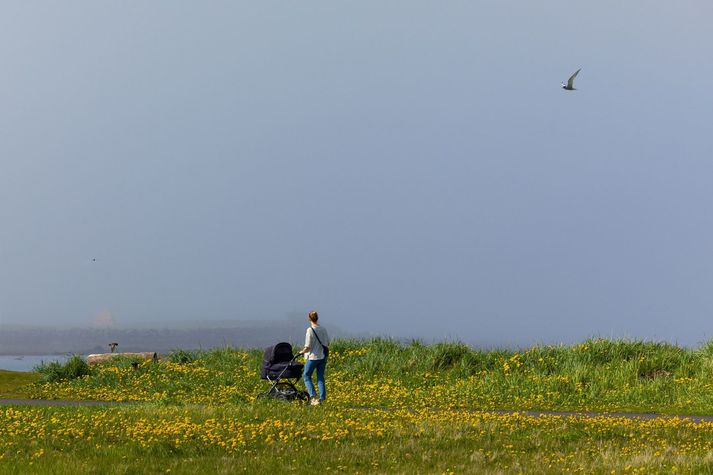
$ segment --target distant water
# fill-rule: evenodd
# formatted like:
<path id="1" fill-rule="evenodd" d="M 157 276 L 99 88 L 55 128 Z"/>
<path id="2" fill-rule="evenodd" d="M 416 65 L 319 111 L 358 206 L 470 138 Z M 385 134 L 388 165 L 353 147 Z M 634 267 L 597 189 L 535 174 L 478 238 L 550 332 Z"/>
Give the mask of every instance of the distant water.
<path id="1" fill-rule="evenodd" d="M 68 356 L 64 355 L 34 355 L 30 356 L 8 355 L 0 355 L 0 369 L 14 371 L 32 371 L 33 368 L 43 362 L 58 361 L 62 363 L 68 359 Z"/>

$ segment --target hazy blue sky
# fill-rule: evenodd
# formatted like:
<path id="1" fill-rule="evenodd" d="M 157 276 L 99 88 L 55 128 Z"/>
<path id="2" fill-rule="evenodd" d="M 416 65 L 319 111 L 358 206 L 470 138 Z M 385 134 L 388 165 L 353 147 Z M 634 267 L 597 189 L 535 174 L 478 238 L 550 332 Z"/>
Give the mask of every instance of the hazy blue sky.
<path id="1" fill-rule="evenodd" d="M 713 1 L 417 1 L 338 2 L 103 2 L 6 2 L 0 14 L 0 323 L 89 324 L 108 310 L 122 326 L 152 321 L 282 318 L 287 312 L 318 309 L 324 320 L 345 330 L 516 343 L 573 341 L 592 335 L 654 338 L 693 344 L 712 336 L 713 303 Z M 581 66 L 575 92 L 563 92 L 559 84 Z"/>

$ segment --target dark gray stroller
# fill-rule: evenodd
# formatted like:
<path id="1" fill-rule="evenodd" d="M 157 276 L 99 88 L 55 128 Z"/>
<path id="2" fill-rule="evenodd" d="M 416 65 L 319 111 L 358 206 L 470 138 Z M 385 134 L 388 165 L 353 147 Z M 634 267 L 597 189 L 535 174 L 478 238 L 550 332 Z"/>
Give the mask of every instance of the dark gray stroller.
<path id="1" fill-rule="evenodd" d="M 298 389 L 295 385 L 302 376 L 304 365 L 300 363 L 295 362 L 295 358 L 299 355 L 293 355 L 293 349 L 290 343 L 282 342 L 271 347 L 267 347 L 264 351 L 261 372 L 261 378 L 267 380 L 271 383 L 271 387 L 266 391 L 258 396 L 258 398 L 273 398 L 283 400 L 293 400 L 308 401 L 308 392 Z"/>

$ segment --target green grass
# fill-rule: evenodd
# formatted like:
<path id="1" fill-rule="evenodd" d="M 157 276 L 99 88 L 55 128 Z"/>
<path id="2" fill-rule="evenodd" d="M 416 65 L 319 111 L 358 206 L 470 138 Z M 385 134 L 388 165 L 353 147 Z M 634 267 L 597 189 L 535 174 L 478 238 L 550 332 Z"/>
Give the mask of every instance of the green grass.
<path id="1" fill-rule="evenodd" d="M 35 373 L 0 370 L 0 398 L 24 398 L 28 397 L 28 386 L 38 380 L 39 375 Z"/>
<path id="2" fill-rule="evenodd" d="M 79 355 L 72 355 L 66 362 L 62 363 L 57 361 L 43 362 L 35 368 L 35 372 L 40 373 L 39 383 L 49 383 L 80 378 L 81 377 L 90 374 L 90 368 L 86 361 Z"/>
<path id="3" fill-rule="evenodd" d="M 328 382 L 331 403 L 343 407 L 502 409 L 525 410 L 569 410 L 658 412 L 676 414 L 713 414 L 713 344 L 691 349 L 660 342 L 591 340 L 572 346 L 538 346 L 520 351 L 503 349 L 488 351 L 473 349 L 461 343 L 443 343 L 428 345 L 418 342 L 402 344 L 386 338 L 367 341 L 335 341 L 331 346 Z M 94 367 L 88 376 L 35 385 L 31 394 L 38 398 L 159 401 L 163 403 L 234 403 L 251 401 L 266 385 L 257 378 L 262 352 L 224 348 L 202 352 L 178 352 L 168 358 L 170 363 L 143 363 L 138 370 L 131 370 L 131 361 L 119 359 Z"/>
<path id="4" fill-rule="evenodd" d="M 65 377 L 30 384 L 32 397 L 141 401 L 127 407 L 75 408 L 0 407 L 0 473 L 257 473 L 309 471 L 317 459 L 325 473 L 563 473 L 673 473 L 713 473 L 713 423 L 691 423 L 679 419 L 633 420 L 619 418 L 539 417 L 492 413 L 490 409 L 632 411 L 684 414 L 713 414 L 713 343 L 690 349 L 660 342 L 589 340 L 574 346 L 538 346 L 523 350 L 478 350 L 459 343 L 402 344 L 388 339 L 333 342 L 327 371 L 328 401 L 324 406 L 314 407 L 254 398 L 267 384 L 258 377 L 262 351 L 225 348 L 198 352 L 179 351 L 159 363 L 145 362 L 133 369 L 130 360 L 121 358 L 90 368 L 89 374 L 67 368 L 52 368 L 50 372 Z M 8 372 L 1 372 L 0 387 L 5 387 Z M 28 379 L 39 376 L 14 372 Z"/>
<path id="5" fill-rule="evenodd" d="M 637 421 L 613 418 L 590 419 L 586 418 L 534 417 L 439 411 L 419 412 L 316 408 L 269 402 L 241 406 L 209 407 L 143 406 L 111 408 L 16 408 L 0 412 L 0 473 L 104 474 L 141 473 L 287 473 L 307 471 L 317 463 L 323 473 L 559 473 L 566 472 L 595 473 L 655 472 L 713 472 L 713 425 L 685 423 L 677 420 Z"/>

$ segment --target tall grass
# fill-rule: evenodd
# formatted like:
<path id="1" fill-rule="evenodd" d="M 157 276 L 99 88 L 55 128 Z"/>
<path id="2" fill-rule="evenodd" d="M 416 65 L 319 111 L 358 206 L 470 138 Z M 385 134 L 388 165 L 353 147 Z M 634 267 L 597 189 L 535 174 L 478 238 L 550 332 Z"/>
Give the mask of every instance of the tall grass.
<path id="1" fill-rule="evenodd" d="M 479 350 L 457 342 L 426 345 L 420 342 L 401 344 L 392 340 L 376 339 L 368 342 L 338 341 L 333 344 L 336 353 L 359 355 L 339 361 L 332 366 L 349 375 L 352 380 L 378 380 L 387 376 L 408 387 L 424 387 L 424 380 L 436 380 L 442 384 L 451 386 L 462 394 L 463 408 L 473 403 L 490 408 L 525 409 L 561 409 L 636 410 L 693 413 L 713 413 L 713 341 L 693 350 L 667 343 L 626 340 L 589 339 L 577 345 L 542 345 L 523 350 L 500 349 Z M 360 355 L 359 348 L 367 350 Z"/>
<path id="2" fill-rule="evenodd" d="M 64 363 L 59 363 L 58 361 L 44 362 L 34 368 L 34 372 L 40 373 L 40 377 L 39 382 L 44 383 L 62 381 L 75 379 L 90 374 L 90 369 L 87 363 L 78 355 L 73 355 Z"/>
<path id="3" fill-rule="evenodd" d="M 694 350 L 660 342 L 590 339 L 576 345 L 542 345 L 523 350 L 502 349 L 482 350 L 457 342 L 445 342 L 429 345 L 419 341 L 404 343 L 389 339 L 378 338 L 369 341 L 337 340 L 332 343 L 327 370 L 327 382 L 333 403 L 346 407 L 370 405 L 395 408 L 456 407 L 467 409 L 542 409 L 622 411 L 630 410 L 663 412 L 713 414 L 713 344 L 708 343 Z M 81 363 L 75 360 L 65 368 L 52 365 L 42 368 L 43 382 L 60 381 L 65 383 L 39 384 L 33 394 L 37 397 L 114 399 L 119 400 L 159 400 L 163 402 L 224 403 L 249 401 L 264 388 L 259 376 L 262 351 L 221 348 L 201 352 L 176 351 L 167 358 L 172 364 L 144 363 L 132 371 L 121 357 L 99 365 L 88 378 L 72 379 L 85 373 Z"/>
<path id="4" fill-rule="evenodd" d="M 444 371 L 457 376 L 466 376 L 501 369 L 509 359 L 516 358 L 518 362 L 515 366 L 509 364 L 511 373 L 527 372 L 544 375 L 575 375 L 583 381 L 593 378 L 623 382 L 631 382 L 641 379 L 653 379 L 663 377 L 691 377 L 708 378 L 713 375 L 713 341 L 698 349 L 686 349 L 669 343 L 619 340 L 591 339 L 577 345 L 557 345 L 535 346 L 523 351 L 507 349 L 479 350 L 459 342 L 426 345 L 419 341 L 403 344 L 393 340 L 377 338 L 367 342 L 355 340 L 338 340 L 333 343 L 334 351 L 341 352 L 365 348 L 369 351 L 352 361 L 346 360 L 340 363 L 343 369 L 352 373 L 374 375 L 385 372 L 394 375 L 415 372 Z"/>

